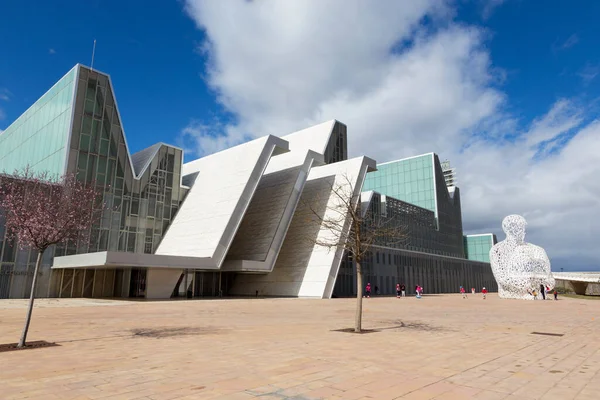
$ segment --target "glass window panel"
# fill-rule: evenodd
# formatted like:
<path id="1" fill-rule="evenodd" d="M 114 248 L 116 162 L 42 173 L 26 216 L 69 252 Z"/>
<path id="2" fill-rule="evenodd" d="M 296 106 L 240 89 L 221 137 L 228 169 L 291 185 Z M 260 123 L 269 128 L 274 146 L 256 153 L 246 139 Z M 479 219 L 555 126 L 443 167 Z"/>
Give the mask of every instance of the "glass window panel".
<path id="1" fill-rule="evenodd" d="M 96 156 L 93 155 L 89 155 L 88 165 L 87 170 L 87 182 L 91 182 L 93 180 L 96 166 L 95 164 L 96 162 Z"/>
<path id="2" fill-rule="evenodd" d="M 99 154 L 103 156 L 108 156 L 109 154 L 109 142 L 105 140 L 100 140 Z"/>
<path id="3" fill-rule="evenodd" d="M 107 140 L 110 139 L 110 129 L 111 125 L 107 118 L 104 118 L 103 121 L 101 135 L 102 133 L 102 138 Z"/>
<path id="4" fill-rule="evenodd" d="M 87 167 L 88 157 L 86 153 L 79 153 L 78 164 L 78 169 L 83 170 L 85 171 Z"/>
<path id="5" fill-rule="evenodd" d="M 105 174 L 106 172 L 107 163 L 108 161 L 106 157 L 104 157 L 100 156 L 99 158 L 98 156 L 98 173 Z"/>
<path id="6" fill-rule="evenodd" d="M 79 148 L 82 150 L 87 151 L 85 152 L 89 151 L 91 138 L 90 137 L 89 135 L 82 134 L 81 137 L 80 144 Z"/>
<path id="7" fill-rule="evenodd" d="M 100 136 L 101 121 L 96 119 L 93 119 L 92 124 L 92 137 L 97 138 Z"/>
<path id="8" fill-rule="evenodd" d="M 133 215 L 137 215 L 139 212 L 139 200 L 137 199 L 132 199 L 131 206 L 131 214 Z"/>
<path id="9" fill-rule="evenodd" d="M 15 248 L 14 243 L 10 241 L 6 241 L 4 248 L 4 251 L 2 255 L 2 261 L 8 262 L 12 262 L 14 261 L 15 253 Z"/>
<path id="10" fill-rule="evenodd" d="M 86 100 L 85 102 L 84 113 L 87 115 L 92 115 L 94 110 L 94 102 L 89 100 Z"/>
<path id="11" fill-rule="evenodd" d="M 109 159 L 108 164 L 107 173 L 106 171 L 107 177 L 109 177 L 112 181 L 113 175 L 114 177 L 115 160 Z"/>
<path id="12" fill-rule="evenodd" d="M 82 128 L 82 132 L 87 134 L 91 134 L 92 126 L 92 119 L 90 116 L 86 115 L 83 118 Z"/>
<path id="13" fill-rule="evenodd" d="M 112 123 L 115 125 L 120 126 L 120 121 L 118 115 L 117 109 L 116 106 L 113 110 L 113 114 Z"/>

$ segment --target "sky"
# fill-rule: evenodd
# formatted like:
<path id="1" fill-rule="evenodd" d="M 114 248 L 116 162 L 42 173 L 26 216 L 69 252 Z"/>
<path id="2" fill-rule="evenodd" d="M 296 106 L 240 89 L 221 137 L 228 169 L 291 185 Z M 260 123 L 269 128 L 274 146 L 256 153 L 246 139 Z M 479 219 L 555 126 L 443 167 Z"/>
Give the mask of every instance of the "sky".
<path id="1" fill-rule="evenodd" d="M 600 253 L 595 239 L 600 235 L 600 26 L 600 1 L 469 0 L 261 0 L 181 0 L 156 2 L 103 0 L 49 2 L 34 0 L 27 2 L 3 2 L 0 41 L 0 129 L 4 129 L 76 63 L 91 65 L 93 40 L 97 40 L 94 67 L 111 75 L 130 148 L 135 152 L 160 141 L 184 147 L 187 161 L 266 134 L 282 135 L 334 118 L 348 125 L 350 156 L 367 155 L 383 162 L 433 151 L 456 167 L 462 202 L 465 233 L 495 232 L 502 241 L 501 220 L 506 215 L 518 213 L 528 218 L 528 241 L 546 248 L 555 270 L 600 270 Z"/>

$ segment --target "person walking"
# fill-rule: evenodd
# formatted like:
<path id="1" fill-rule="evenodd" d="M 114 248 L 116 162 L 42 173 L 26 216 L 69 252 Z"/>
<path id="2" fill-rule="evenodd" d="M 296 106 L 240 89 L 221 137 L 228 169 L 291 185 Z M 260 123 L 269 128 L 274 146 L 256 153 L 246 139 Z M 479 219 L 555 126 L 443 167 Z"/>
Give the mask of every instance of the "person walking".
<path id="1" fill-rule="evenodd" d="M 367 283 L 365 290 L 365 296 L 368 298 L 370 298 L 371 292 L 371 284 L 369 283 Z"/>
<path id="2" fill-rule="evenodd" d="M 421 287 L 418 285 L 417 284 L 415 289 L 416 293 L 416 298 L 421 298 Z"/>
<path id="3" fill-rule="evenodd" d="M 485 301 L 487 293 L 488 292 L 486 288 L 484 286 L 482 289 L 483 298 Z"/>
<path id="4" fill-rule="evenodd" d="M 462 298 L 465 299 L 467 298 L 467 296 L 465 288 L 462 286 L 460 286 L 460 293 L 462 294 Z"/>
<path id="5" fill-rule="evenodd" d="M 401 282 L 400 287 L 401 293 L 401 297 L 405 297 L 405 294 L 406 288 L 403 282 L 402 284 Z"/>
<path id="6" fill-rule="evenodd" d="M 401 296 L 400 284 L 398 283 L 397 282 L 396 288 L 397 298 L 400 298 Z"/>
<path id="7" fill-rule="evenodd" d="M 558 300 L 558 293 L 556 289 L 554 289 L 554 300 Z"/>
<path id="8" fill-rule="evenodd" d="M 546 298 L 546 289 L 544 285 L 542 284 L 540 284 L 540 293 L 542 297 L 543 300 L 547 299 Z"/>

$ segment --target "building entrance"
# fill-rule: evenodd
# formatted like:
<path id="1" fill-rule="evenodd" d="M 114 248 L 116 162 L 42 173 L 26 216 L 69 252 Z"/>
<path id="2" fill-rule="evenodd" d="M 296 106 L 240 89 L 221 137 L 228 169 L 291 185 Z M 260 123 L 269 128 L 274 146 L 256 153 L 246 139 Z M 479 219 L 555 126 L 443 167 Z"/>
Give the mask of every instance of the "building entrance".
<path id="1" fill-rule="evenodd" d="M 173 293 L 173 297 L 218 297 L 227 296 L 233 282 L 236 273 L 230 273 L 199 271 L 188 270 L 181 275 Z"/>
<path id="2" fill-rule="evenodd" d="M 146 279 L 147 273 L 146 269 L 139 269 L 135 268 L 131 270 L 131 274 L 129 294 L 129 298 L 144 298 L 146 293 Z"/>

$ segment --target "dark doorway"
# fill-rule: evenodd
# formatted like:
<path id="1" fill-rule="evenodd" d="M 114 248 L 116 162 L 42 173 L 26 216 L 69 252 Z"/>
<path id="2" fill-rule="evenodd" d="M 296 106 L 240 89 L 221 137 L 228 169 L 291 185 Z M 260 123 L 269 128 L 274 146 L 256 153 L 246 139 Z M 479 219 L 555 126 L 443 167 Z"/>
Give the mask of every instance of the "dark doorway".
<path id="1" fill-rule="evenodd" d="M 140 269 L 135 268 L 131 270 L 130 288 L 129 293 L 129 298 L 144 298 L 146 290 L 146 273 L 147 273 L 146 269 Z"/>
<path id="2" fill-rule="evenodd" d="M 233 282 L 236 273 L 227 272 L 223 273 L 217 272 L 196 271 L 194 277 L 194 297 L 214 297 L 227 296 Z"/>

